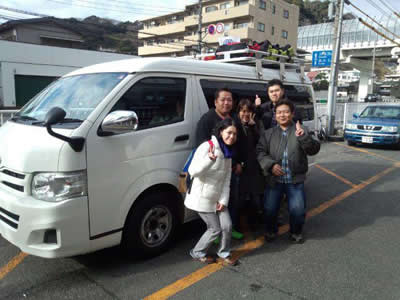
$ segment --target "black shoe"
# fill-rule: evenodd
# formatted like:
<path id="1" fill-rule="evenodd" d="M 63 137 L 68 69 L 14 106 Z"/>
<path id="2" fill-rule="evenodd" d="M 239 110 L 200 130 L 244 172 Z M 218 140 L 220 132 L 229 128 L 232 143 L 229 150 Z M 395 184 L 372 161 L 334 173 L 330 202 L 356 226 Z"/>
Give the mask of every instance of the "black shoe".
<path id="1" fill-rule="evenodd" d="M 275 233 L 266 233 L 264 236 L 265 241 L 267 242 L 271 242 L 275 240 L 277 236 L 277 234 Z"/>
<path id="2" fill-rule="evenodd" d="M 304 243 L 304 239 L 302 235 L 303 234 L 290 234 L 289 239 L 294 243 L 298 244 L 302 244 Z"/>

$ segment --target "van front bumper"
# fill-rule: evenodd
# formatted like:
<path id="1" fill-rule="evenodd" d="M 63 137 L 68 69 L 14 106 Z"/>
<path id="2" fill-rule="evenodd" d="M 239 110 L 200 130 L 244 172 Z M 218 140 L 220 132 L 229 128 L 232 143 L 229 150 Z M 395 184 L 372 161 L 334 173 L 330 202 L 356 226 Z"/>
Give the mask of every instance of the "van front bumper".
<path id="1" fill-rule="evenodd" d="M 23 252 L 37 256 L 48 258 L 64 257 L 84 253 L 90 251 L 88 212 L 88 201 L 87 197 L 76 198 L 59 202 L 47 202 L 35 199 L 26 195 L 18 195 L 12 192 L 0 188 L 0 235 L 11 243 L 20 248 Z"/>
<path id="2" fill-rule="evenodd" d="M 387 133 L 383 133 L 365 132 L 349 130 L 346 129 L 344 134 L 344 138 L 349 141 L 351 142 L 358 143 L 366 143 L 364 142 L 363 141 L 363 137 L 370 137 L 369 141 L 365 144 L 389 145 L 396 144 L 400 142 L 400 134 L 396 133 L 395 134 Z"/>

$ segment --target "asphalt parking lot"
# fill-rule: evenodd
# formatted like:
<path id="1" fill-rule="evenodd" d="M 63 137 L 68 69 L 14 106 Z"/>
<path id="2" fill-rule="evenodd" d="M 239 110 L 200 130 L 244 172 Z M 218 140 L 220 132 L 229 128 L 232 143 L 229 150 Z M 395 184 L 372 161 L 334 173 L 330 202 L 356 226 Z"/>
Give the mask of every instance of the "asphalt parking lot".
<path id="1" fill-rule="evenodd" d="M 400 151 L 388 148 L 366 147 L 349 147 L 344 143 L 325 143 L 317 157 L 312 159 L 306 187 L 307 199 L 307 220 L 305 228 L 306 241 L 303 245 L 292 244 L 288 241 L 287 226 L 281 226 L 279 239 L 271 243 L 264 242 L 261 226 L 254 232 L 247 232 L 244 241 L 234 243 L 234 256 L 241 261 L 237 267 L 225 267 L 219 264 L 205 265 L 191 260 L 188 252 L 200 236 L 204 228 L 201 222 L 197 221 L 186 224 L 181 228 L 177 242 L 170 251 L 156 258 L 145 260 L 136 260 L 122 257 L 117 247 L 82 256 L 64 259 L 44 259 L 27 255 L 0 237 L 0 299 L 400 299 L 400 237 L 400 196 Z"/>

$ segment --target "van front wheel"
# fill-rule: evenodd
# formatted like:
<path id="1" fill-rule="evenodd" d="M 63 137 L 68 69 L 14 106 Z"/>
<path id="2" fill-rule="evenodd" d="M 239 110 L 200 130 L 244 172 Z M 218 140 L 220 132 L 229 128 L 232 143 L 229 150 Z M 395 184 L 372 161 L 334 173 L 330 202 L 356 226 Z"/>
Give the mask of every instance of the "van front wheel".
<path id="1" fill-rule="evenodd" d="M 122 244 L 127 253 L 136 256 L 142 256 L 151 257 L 159 254 L 166 250 L 173 239 L 177 225 L 177 217 L 176 208 L 173 204 L 173 197 L 165 193 L 153 194 L 143 199 L 133 209 L 129 214 L 124 230 Z"/>

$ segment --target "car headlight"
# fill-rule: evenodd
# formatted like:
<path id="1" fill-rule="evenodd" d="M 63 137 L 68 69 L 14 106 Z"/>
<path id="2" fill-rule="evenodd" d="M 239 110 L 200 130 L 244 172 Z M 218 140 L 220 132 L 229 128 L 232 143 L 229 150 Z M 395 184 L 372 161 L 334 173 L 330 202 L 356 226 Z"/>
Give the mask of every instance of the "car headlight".
<path id="1" fill-rule="evenodd" d="M 396 126 L 383 126 L 382 129 L 382 131 L 388 132 L 392 132 L 393 133 L 398 131 L 398 127 Z"/>
<path id="2" fill-rule="evenodd" d="M 87 176 L 85 171 L 79 171 L 81 172 L 59 173 L 39 173 L 34 176 L 32 182 L 32 194 L 34 198 L 45 201 L 56 202 L 77 197 L 86 196 L 87 194 Z"/>
<path id="3" fill-rule="evenodd" d="M 347 123 L 346 125 L 346 129 L 351 129 L 352 130 L 357 129 L 357 125 L 355 124 Z"/>

